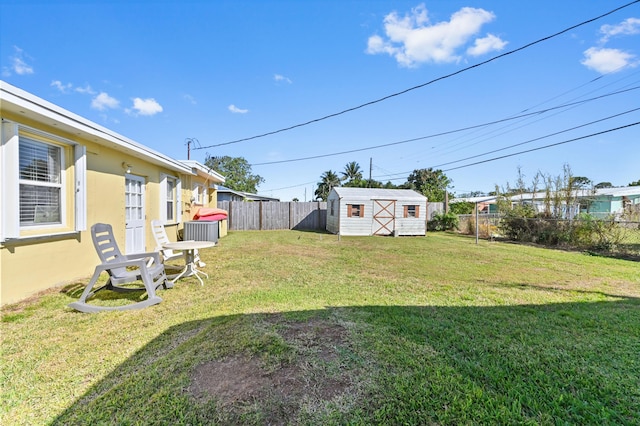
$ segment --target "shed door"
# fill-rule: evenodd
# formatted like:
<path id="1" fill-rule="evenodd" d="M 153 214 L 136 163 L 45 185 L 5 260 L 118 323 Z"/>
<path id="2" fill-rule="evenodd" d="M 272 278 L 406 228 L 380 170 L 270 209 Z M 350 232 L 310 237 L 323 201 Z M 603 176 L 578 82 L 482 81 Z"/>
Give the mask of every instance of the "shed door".
<path id="1" fill-rule="evenodd" d="M 125 175 L 125 230 L 126 234 L 125 241 L 125 254 L 140 253 L 145 251 L 145 206 L 144 199 L 145 179 L 140 177 L 131 175 Z"/>
<path id="2" fill-rule="evenodd" d="M 373 227 L 372 231 L 373 235 L 391 235 L 395 228 L 395 210 L 396 200 L 373 200 Z"/>

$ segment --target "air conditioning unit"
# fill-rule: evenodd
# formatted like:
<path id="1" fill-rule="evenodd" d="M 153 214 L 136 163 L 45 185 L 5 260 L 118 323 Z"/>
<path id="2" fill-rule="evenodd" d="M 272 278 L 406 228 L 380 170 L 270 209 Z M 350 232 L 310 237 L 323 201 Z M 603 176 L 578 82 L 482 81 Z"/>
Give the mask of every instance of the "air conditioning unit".
<path id="1" fill-rule="evenodd" d="M 186 240 L 202 241 L 207 241 L 218 242 L 219 234 L 219 221 L 186 221 L 184 224 L 183 240 L 188 241 Z"/>

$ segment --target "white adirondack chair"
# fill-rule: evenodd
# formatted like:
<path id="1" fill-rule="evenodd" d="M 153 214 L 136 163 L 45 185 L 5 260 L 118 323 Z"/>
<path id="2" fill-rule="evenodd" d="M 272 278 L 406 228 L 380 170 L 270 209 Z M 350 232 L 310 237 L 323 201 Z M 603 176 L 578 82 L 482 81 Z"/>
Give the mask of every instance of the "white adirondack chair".
<path id="1" fill-rule="evenodd" d="M 156 243 L 156 249 L 161 255 L 166 266 L 173 269 L 179 267 L 166 263 L 179 259 L 184 259 L 184 255 L 182 252 L 164 248 L 163 245 L 170 242 L 164 226 L 160 220 L 152 220 L 151 223 L 153 236 Z M 197 249 L 195 252 L 195 263 L 200 267 L 204 267 L 205 263 L 201 261 Z"/>
<path id="2" fill-rule="evenodd" d="M 160 303 L 162 300 L 154 291 L 161 286 L 165 288 L 170 288 L 174 286 L 167 278 L 164 266 L 160 259 L 159 253 L 155 252 L 123 255 L 120 251 L 114 237 L 112 228 L 110 224 L 96 223 L 91 228 L 91 233 L 94 246 L 102 263 L 96 267 L 93 275 L 78 301 L 67 306 L 82 312 L 91 313 L 108 310 L 123 310 L 138 309 Z M 146 290 L 148 296 L 146 300 L 122 306 L 102 306 L 89 303 L 87 300 L 103 289 L 119 292 L 129 292 Z M 109 276 L 105 285 L 95 290 L 93 288 L 102 272 L 107 272 Z M 143 286 L 132 287 L 130 286 L 124 287 L 120 285 L 138 282 L 142 281 Z"/>

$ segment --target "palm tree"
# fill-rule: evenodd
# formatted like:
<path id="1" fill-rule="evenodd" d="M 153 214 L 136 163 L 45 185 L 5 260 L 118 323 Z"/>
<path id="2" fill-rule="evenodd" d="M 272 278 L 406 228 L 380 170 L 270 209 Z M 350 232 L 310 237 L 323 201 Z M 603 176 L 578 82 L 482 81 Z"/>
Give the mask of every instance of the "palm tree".
<path id="1" fill-rule="evenodd" d="M 318 200 L 326 201 L 330 191 L 334 187 L 340 186 L 340 180 L 337 174 L 331 170 L 330 170 L 323 173 L 321 177 L 321 182 L 318 183 L 318 186 L 315 192 L 315 199 Z"/>
<path id="2" fill-rule="evenodd" d="M 342 179 L 340 179 L 344 181 L 346 180 L 348 184 L 362 180 L 362 173 L 360 165 L 355 161 L 353 161 L 346 164 L 343 172 L 342 173 Z"/>

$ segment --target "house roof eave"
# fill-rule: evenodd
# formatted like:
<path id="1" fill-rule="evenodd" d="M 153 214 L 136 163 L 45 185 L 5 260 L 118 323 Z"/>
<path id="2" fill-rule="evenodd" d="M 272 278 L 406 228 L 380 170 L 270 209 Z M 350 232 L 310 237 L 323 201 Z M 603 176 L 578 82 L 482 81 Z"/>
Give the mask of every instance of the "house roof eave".
<path id="1" fill-rule="evenodd" d="M 191 169 L 185 164 L 108 129 L 21 89 L 0 80 L 0 110 L 9 112 L 18 117 L 22 116 L 38 123 L 61 130 L 63 132 L 83 140 L 87 140 L 103 146 L 141 158 L 153 164 L 161 166 L 176 172 L 191 173 Z"/>

